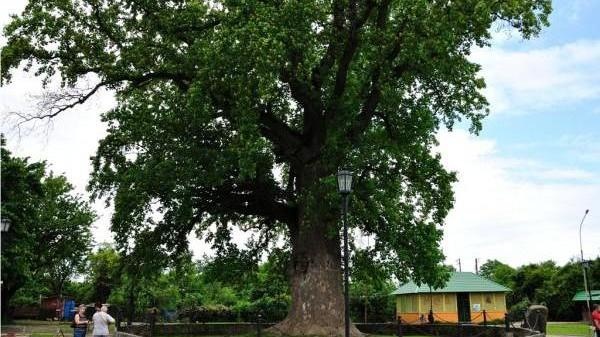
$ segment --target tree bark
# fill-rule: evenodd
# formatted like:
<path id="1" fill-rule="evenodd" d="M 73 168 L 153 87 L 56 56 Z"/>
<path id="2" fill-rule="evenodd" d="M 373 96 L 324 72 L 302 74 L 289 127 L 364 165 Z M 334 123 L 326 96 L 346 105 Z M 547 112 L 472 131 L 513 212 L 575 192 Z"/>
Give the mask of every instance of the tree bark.
<path id="1" fill-rule="evenodd" d="M 322 215 L 309 214 L 304 207 L 299 205 L 298 224 L 290 227 L 290 236 L 292 247 L 292 259 L 290 269 L 290 277 L 292 301 L 288 316 L 281 322 L 270 329 L 272 333 L 295 336 L 303 335 L 324 336 L 344 336 L 344 304 L 341 263 L 340 238 L 335 222 L 335 218 L 331 221 L 324 220 Z M 359 330 L 352 324 L 350 334 L 355 337 L 362 336 Z"/>

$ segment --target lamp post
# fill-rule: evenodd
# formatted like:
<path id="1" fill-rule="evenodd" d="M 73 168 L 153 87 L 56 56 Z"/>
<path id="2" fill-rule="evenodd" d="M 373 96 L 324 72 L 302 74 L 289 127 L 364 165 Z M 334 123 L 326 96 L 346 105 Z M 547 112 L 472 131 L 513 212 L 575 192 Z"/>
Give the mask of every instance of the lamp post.
<path id="1" fill-rule="evenodd" d="M 348 203 L 349 196 L 352 190 L 352 172 L 348 170 L 341 170 L 337 173 L 338 191 L 343 196 L 343 229 L 344 251 L 344 309 L 345 337 L 349 337 L 350 335 L 349 301 L 349 273 L 348 262 L 349 258 L 348 239 L 348 227 L 347 223 Z"/>
<path id="2" fill-rule="evenodd" d="M 589 289 L 587 275 L 586 270 L 587 264 L 584 258 L 582 246 L 582 227 L 585 219 L 589 211 L 587 208 L 586 210 L 580 224 L 579 231 L 579 238 L 581 258 L 581 262 L 583 274 L 584 288 L 587 295 L 586 302 L 590 321 L 593 325 L 593 319 L 592 319 L 590 302 L 591 300 L 591 289 Z"/>
<path id="3" fill-rule="evenodd" d="M 1 233 L 5 233 L 9 230 L 11 225 L 11 221 L 9 219 L 3 218 L 0 221 L 0 227 Z M 3 286 L 3 280 L 0 280 L 0 286 Z"/>
<path id="4" fill-rule="evenodd" d="M 9 228 L 10 230 L 11 223 L 9 219 L 3 218 L 2 218 L 0 222 L 1 224 L 1 232 L 3 233 L 8 232 Z"/>

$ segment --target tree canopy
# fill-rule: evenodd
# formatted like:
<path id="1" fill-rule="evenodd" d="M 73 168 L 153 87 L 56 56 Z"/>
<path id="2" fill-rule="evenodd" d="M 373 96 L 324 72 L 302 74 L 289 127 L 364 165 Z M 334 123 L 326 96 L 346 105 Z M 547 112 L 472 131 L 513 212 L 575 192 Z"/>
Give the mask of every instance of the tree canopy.
<path id="1" fill-rule="evenodd" d="M 341 331 L 342 303 L 340 279 L 330 271 L 339 271 L 339 203 L 334 174 L 342 166 L 356 172 L 350 223 L 364 234 L 375 237 L 372 256 L 383 265 L 382 271 L 431 283 L 443 278 L 440 226 L 453 203 L 451 185 L 457 177 L 445 170 L 433 148 L 438 130 L 464 120 L 477 132 L 488 109 L 478 65 L 469 60 L 470 49 L 489 45 L 491 25 L 500 24 L 520 32 L 525 39 L 536 35 L 548 21 L 551 0 L 478 1 L 374 0 L 288 1 L 216 1 L 52 0 L 32 3 L 4 29 L 9 42 L 2 52 L 2 79 L 10 80 L 11 71 L 25 61 L 45 80 L 58 73 L 67 92 L 53 96 L 35 118 L 50 118 L 86 100 L 104 86 L 115 91 L 118 105 L 103 115 L 109 129 L 95 156 L 91 188 L 97 196 L 110 196 L 116 206 L 112 226 L 122 249 L 130 248 L 131 238 L 167 253 L 184 254 L 188 233 L 194 231 L 217 245 L 230 239 L 231 225 L 258 232 L 253 247 L 264 248 L 277 237 L 284 237 L 291 246 L 292 305 L 288 319 L 278 328 L 291 334 L 337 334 Z M 94 73 L 98 83 L 84 91 L 77 83 Z"/>
<path id="2" fill-rule="evenodd" d="M 15 157 L 5 148 L 5 141 L 2 136 L 2 204 L 2 218 L 10 221 L 11 225 L 8 232 L 2 234 L 2 314 L 7 316 L 9 302 L 16 291 L 30 281 L 48 280 L 50 289 L 57 295 L 61 295 L 66 281 L 81 269 L 85 262 L 86 255 L 90 248 L 91 238 L 90 227 L 96 217 L 88 204 L 77 195 L 73 194 L 73 189 L 64 176 L 57 176 L 46 172 L 46 165 L 43 161 L 30 163 L 28 159 Z"/>

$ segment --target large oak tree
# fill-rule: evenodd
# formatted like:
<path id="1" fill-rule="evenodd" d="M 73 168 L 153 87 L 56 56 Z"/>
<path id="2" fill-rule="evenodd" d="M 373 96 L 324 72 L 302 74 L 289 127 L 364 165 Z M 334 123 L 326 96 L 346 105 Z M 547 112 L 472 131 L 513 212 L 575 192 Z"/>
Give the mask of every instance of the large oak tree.
<path id="1" fill-rule="evenodd" d="M 219 244 L 229 239 L 232 225 L 259 231 L 254 247 L 266 247 L 265 243 L 281 234 L 293 248 L 289 272 L 293 298 L 288 317 L 275 328 L 289 334 L 341 335 L 343 328 L 343 302 L 340 272 L 339 203 L 334 174 L 341 167 L 350 167 L 355 173 L 351 225 L 375 240 L 369 249 L 375 260 L 400 277 L 410 276 L 418 281 L 433 283 L 442 276 L 440 243 L 443 220 L 454 202 L 451 185 L 456 176 L 445 170 L 433 148 L 438 130 L 465 119 L 477 133 L 487 112 L 478 65 L 468 59 L 471 48 L 489 45 L 492 25 L 518 30 L 525 39 L 536 35 L 548 21 L 551 0 L 305 0 L 187 0 L 35 0 L 5 28 L 9 43 L 2 51 L 2 79 L 10 80 L 10 71 L 26 60 L 44 79 L 59 73 L 66 89 L 62 94 L 50 95 L 44 110 L 30 118 L 50 118 L 88 99 L 102 87 L 116 91 L 117 107 L 103 115 L 109 130 L 98 149 L 91 187 L 96 194 L 112 196 L 116 211 L 111 224 L 123 248 L 131 244 L 131 238 L 140 238 L 144 245 L 174 253 L 183 251 L 188 233 L 194 231 Z M 91 74 L 99 81 L 86 91 L 76 84 Z"/>

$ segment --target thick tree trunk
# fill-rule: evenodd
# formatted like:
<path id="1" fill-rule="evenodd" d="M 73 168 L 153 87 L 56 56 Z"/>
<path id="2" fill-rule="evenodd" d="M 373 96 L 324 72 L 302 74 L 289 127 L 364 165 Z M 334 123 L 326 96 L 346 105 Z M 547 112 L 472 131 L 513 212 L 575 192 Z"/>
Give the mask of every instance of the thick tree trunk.
<path id="1" fill-rule="evenodd" d="M 290 232 L 292 248 L 291 279 L 292 304 L 287 317 L 281 322 L 269 330 L 274 333 L 296 336 L 300 335 L 335 336 L 344 336 L 344 303 L 341 264 L 340 238 L 335 225 L 335 219 L 329 219 L 329 226 L 321 219 L 315 219 L 314 214 L 307 216 L 305 211 L 300 210 L 298 226 L 291 226 Z M 362 334 L 351 324 L 351 336 L 362 336 Z"/>

